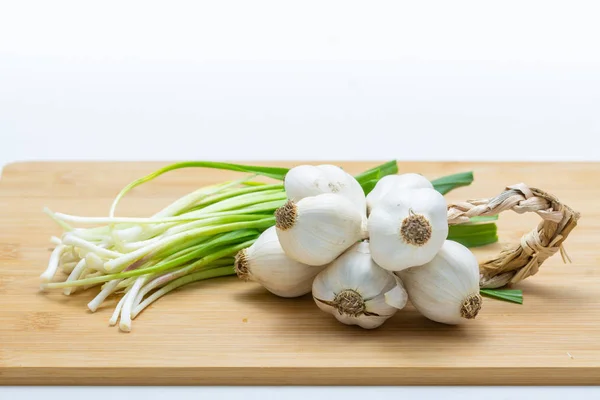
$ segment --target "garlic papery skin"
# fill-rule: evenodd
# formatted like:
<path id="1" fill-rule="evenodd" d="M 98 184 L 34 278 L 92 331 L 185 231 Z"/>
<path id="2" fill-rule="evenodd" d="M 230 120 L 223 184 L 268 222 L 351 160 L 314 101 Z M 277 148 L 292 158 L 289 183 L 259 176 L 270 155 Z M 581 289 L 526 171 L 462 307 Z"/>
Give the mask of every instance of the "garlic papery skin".
<path id="1" fill-rule="evenodd" d="M 463 323 L 476 317 L 482 306 L 482 298 L 479 293 L 479 268 L 477 260 L 473 253 L 466 247 L 454 241 L 446 240 L 437 255 L 427 264 L 398 272 L 407 291 L 411 302 L 417 310 L 427 318 L 437 322 L 454 325 Z"/>
<path id="2" fill-rule="evenodd" d="M 381 268 L 373 261 L 370 254 L 368 242 L 364 241 L 354 245 L 317 275 L 313 281 L 312 290 L 313 299 L 320 309 L 332 315 L 339 321 L 348 325 L 357 325 L 366 329 L 373 329 L 379 327 L 389 318 L 406 305 L 408 297 L 400 280 L 395 277 L 392 273 Z M 387 293 L 393 294 L 393 305 L 388 304 L 386 297 Z"/>
<path id="3" fill-rule="evenodd" d="M 366 197 L 368 215 L 371 211 L 387 193 L 404 189 L 434 188 L 431 182 L 422 175 L 414 173 L 404 173 L 406 174 L 394 175 L 389 175 L 384 177 L 379 180 L 371 192 Z"/>
<path id="4" fill-rule="evenodd" d="M 360 210 L 361 214 L 366 215 L 366 200 L 364 191 L 357 180 L 352 176 L 339 167 L 327 164 L 314 166 L 312 165 L 303 165 L 297 166 L 289 170 L 284 179 L 284 186 L 288 199 L 297 202 L 303 198 L 316 196 L 325 193 L 335 193 L 348 199 Z"/>
<path id="5" fill-rule="evenodd" d="M 280 244 L 287 256 L 301 263 L 313 266 L 319 266 L 327 264 L 334 260 L 347 249 L 363 238 L 365 234 L 363 217 L 356 207 L 347 198 L 329 193 L 301 199 L 296 203 L 290 200 L 275 212 L 276 220 L 276 230 Z"/>
<path id="6" fill-rule="evenodd" d="M 280 246 L 275 227 L 271 227 L 264 231 L 256 241 L 249 247 L 237 253 L 234 266 L 237 274 L 241 280 L 258 282 L 269 291 L 277 296 L 290 298 L 305 295 L 311 291 L 313 278 L 326 267 L 322 266 L 309 266 L 296 261 L 288 257 Z"/>
<path id="7" fill-rule="evenodd" d="M 432 260 L 443 244 L 448 234 L 447 211 L 447 204 L 443 196 L 434 189 L 423 188 L 417 189 L 399 190 L 387 193 L 372 211 L 368 219 L 368 230 L 371 254 L 375 262 L 383 268 L 392 271 L 397 271 L 424 264 Z"/>

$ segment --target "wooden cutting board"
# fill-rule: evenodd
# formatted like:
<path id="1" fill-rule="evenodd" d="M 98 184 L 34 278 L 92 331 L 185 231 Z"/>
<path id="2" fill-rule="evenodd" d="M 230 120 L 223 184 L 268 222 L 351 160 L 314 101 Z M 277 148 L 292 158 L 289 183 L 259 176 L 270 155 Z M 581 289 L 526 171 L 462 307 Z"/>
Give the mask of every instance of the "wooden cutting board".
<path id="1" fill-rule="evenodd" d="M 43 207 L 78 215 L 105 216 L 113 198 L 125 184 L 168 163 L 35 162 L 6 165 L 0 184 L 0 384 L 149 385 L 438 385 L 531 385 L 600 384 L 600 163 L 400 163 L 401 172 L 419 172 L 431 178 L 462 171 L 474 170 L 475 184 L 447 194 L 449 201 L 492 196 L 518 181 L 548 191 L 582 214 L 580 223 L 565 244 L 574 263 L 565 265 L 557 254 L 545 263 L 538 274 L 517 286 L 525 291 L 523 306 L 486 298 L 480 316 L 464 326 L 450 327 L 426 320 L 409 305 L 377 330 L 368 331 L 338 323 L 333 317 L 318 310 L 309 295 L 299 299 L 280 299 L 253 283 L 243 283 L 233 276 L 193 284 L 165 296 L 135 319 L 130 334 L 107 325 L 115 302 L 110 302 L 94 314 L 85 308 L 93 293 L 69 296 L 38 293 L 38 277 L 48 262 L 51 236 L 61 231 L 42 212 Z M 149 216 L 176 198 L 201 186 L 237 177 L 239 173 L 200 169 L 174 171 L 129 193 L 119 210 L 118 215 Z M 497 252 L 506 244 L 515 242 L 538 223 L 537 216 L 505 213 L 498 222 L 501 242 L 474 251 L 480 260 Z M 337 162 L 353 174 L 373 166 L 376 162 Z M 295 162 L 260 164 L 292 166 Z"/>

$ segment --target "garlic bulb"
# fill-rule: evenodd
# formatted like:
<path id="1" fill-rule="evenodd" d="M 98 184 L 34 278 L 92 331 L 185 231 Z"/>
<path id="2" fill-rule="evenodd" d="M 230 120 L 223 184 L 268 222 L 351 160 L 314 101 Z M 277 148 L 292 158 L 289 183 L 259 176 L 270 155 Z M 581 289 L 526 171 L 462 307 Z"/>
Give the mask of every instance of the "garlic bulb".
<path id="1" fill-rule="evenodd" d="M 370 248 L 374 261 L 383 268 L 393 271 L 398 271 L 415 266 L 421 265 L 431 261 L 442 245 L 448 234 L 447 211 L 447 205 L 443 196 L 434 189 L 423 188 L 419 189 L 399 190 L 391 192 L 384 195 L 368 217 L 368 230 L 370 241 Z"/>
<path id="2" fill-rule="evenodd" d="M 313 266 L 325 265 L 331 262 L 366 234 L 361 213 L 349 200 L 336 194 L 328 193 L 302 199 L 296 203 L 290 200 L 276 211 L 276 231 L 281 245 L 287 256 L 299 262 Z"/>
<path id="3" fill-rule="evenodd" d="M 316 276 L 313 282 L 312 289 L 313 298 L 318 307 L 322 310 L 333 315 L 339 321 L 348 325 L 357 325 L 366 329 L 377 328 L 406 304 L 408 298 L 400 280 L 394 275 L 375 264 L 370 255 L 368 242 L 364 241 L 354 245 Z"/>
<path id="4" fill-rule="evenodd" d="M 398 272 L 406 288 L 411 302 L 420 313 L 431 320 L 442 323 L 455 325 L 476 317 L 482 305 L 482 298 L 479 293 L 479 267 L 475 256 L 468 248 L 454 241 L 446 240 L 437 255 L 427 264 Z"/>
<path id="5" fill-rule="evenodd" d="M 326 164 L 314 166 L 310 165 L 300 165 L 289 170 L 284 179 L 284 186 L 288 199 L 297 202 L 306 197 L 311 197 L 325 193 L 334 193 L 343 196 L 349 200 L 360 210 L 361 214 L 366 215 L 366 199 L 363 189 L 355 178 L 337 166 Z"/>
<path id="6" fill-rule="evenodd" d="M 240 279 L 258 282 L 269 291 L 278 296 L 291 298 L 305 295 L 311 291 L 313 279 L 324 267 L 309 266 L 293 260 L 286 256 L 279 242 L 274 226 L 264 231 L 256 241 L 249 247 L 238 252 L 235 259 L 235 271 Z"/>
<path id="7" fill-rule="evenodd" d="M 367 206 L 367 212 L 370 213 L 371 211 L 388 192 L 392 191 L 396 191 L 404 189 L 413 189 L 426 188 L 433 189 L 433 186 L 430 181 L 420 174 L 412 173 L 404 173 L 406 174 L 394 175 L 389 175 L 384 177 L 379 180 L 371 192 L 366 196 Z"/>

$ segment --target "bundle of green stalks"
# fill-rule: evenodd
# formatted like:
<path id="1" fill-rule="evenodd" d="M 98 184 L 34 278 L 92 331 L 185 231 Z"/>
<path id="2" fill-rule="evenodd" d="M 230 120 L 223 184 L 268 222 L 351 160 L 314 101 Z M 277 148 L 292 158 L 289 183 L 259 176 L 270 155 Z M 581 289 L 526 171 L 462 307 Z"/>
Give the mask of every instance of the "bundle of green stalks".
<path id="1" fill-rule="evenodd" d="M 118 324 L 121 330 L 130 332 L 132 322 L 146 307 L 173 290 L 191 283 L 217 277 L 235 275 L 234 258 L 239 251 L 252 245 L 262 232 L 275 225 L 274 212 L 287 201 L 283 181 L 288 169 L 202 161 L 172 164 L 128 185 L 116 196 L 107 217 L 82 217 L 44 210 L 63 229 L 61 237 L 51 237 L 55 247 L 51 254 L 48 266 L 41 276 L 42 290 L 62 289 L 65 295 L 84 290 L 97 290 L 97 295 L 87 304 L 90 311 L 96 311 L 108 297 L 118 296 L 119 301 L 110 320 L 110 325 Z M 190 167 L 212 168 L 236 171 L 244 174 L 240 179 L 200 188 L 184 196 L 148 218 L 115 217 L 116 209 L 121 198 L 132 189 L 172 170 Z M 482 246 L 497 241 L 497 230 L 493 220 L 480 220 L 461 225 L 450 227 L 448 239 L 456 241 L 468 247 Z M 399 173 L 395 159 L 355 176 L 367 195 L 382 177 Z M 474 180 L 471 171 L 431 180 L 435 189 L 444 195 L 457 187 L 469 185 Z M 256 182 L 257 176 L 270 178 L 274 183 Z"/>

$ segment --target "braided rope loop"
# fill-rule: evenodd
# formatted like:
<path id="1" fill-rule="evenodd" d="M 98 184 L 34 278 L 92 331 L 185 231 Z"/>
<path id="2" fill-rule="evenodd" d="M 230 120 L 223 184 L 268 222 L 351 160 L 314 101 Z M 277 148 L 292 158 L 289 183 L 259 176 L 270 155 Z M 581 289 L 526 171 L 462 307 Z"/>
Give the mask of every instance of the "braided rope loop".
<path id="1" fill-rule="evenodd" d="M 492 216 L 497 215 L 504 211 L 511 210 L 519 214 L 534 212 L 539 215 L 542 219 L 538 226 L 522 237 L 519 244 L 500 253 L 497 257 L 480 264 L 480 287 L 485 288 L 495 288 L 517 283 L 537 273 L 541 264 L 555 253 L 560 252 L 564 262 L 571 261 L 563 248 L 563 244 L 572 230 L 576 227 L 580 214 L 562 203 L 554 196 L 536 188 L 530 188 L 522 182 L 508 187 L 501 193 L 495 197 L 488 199 L 477 199 L 448 205 L 448 225 L 454 225 L 468 222 L 471 217 L 480 216 Z"/>

